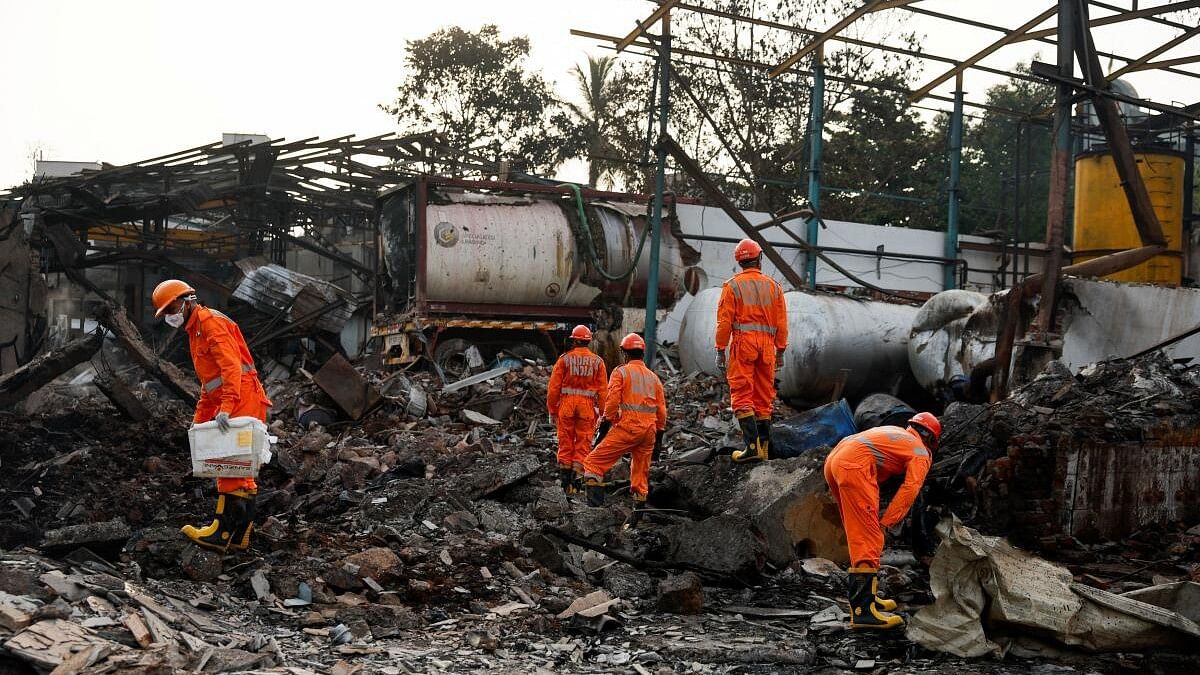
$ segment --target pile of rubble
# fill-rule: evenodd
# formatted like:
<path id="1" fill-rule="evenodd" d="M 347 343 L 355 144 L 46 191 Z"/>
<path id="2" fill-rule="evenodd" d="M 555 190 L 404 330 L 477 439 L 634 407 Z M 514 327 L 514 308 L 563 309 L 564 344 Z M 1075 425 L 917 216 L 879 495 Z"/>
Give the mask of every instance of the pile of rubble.
<path id="1" fill-rule="evenodd" d="M 138 391 L 152 417 L 131 423 L 99 396 L 33 419 L 0 413 L 0 499 L 16 509 L 0 531 L 0 672 L 178 672 L 403 673 L 498 669 L 513 672 L 809 672 L 952 672 L 963 663 L 916 647 L 901 634 L 865 635 L 845 631 L 844 538 L 821 475 L 822 451 L 752 466 L 734 465 L 717 451 L 733 434 L 724 383 L 705 376 L 671 376 L 667 382 L 670 414 L 666 454 L 652 469 L 651 510 L 642 527 L 626 531 L 628 461 L 612 471 L 616 488 L 603 509 L 564 496 L 554 476 L 555 442 L 544 411 L 548 367 L 499 368 L 447 386 L 426 373 L 390 377 L 354 372 L 380 396 L 362 406 L 336 398 L 306 374 L 267 383 L 276 407 L 270 432 L 280 438 L 275 459 L 260 476 L 259 521 L 251 551 L 221 557 L 191 546 L 177 529 L 207 519 L 213 498 L 211 481 L 190 478 L 186 437 L 187 409 Z M 910 554 L 888 552 L 882 585 L 907 608 L 931 603 L 927 577 Z M 980 664 L 975 672 L 1039 672 L 1036 665 Z M 1111 670 L 1123 657 L 1090 657 L 1079 667 Z M 1137 661 L 1169 668 L 1174 656 L 1159 654 Z"/>
<path id="2" fill-rule="evenodd" d="M 1004 535 L 1017 544 L 1075 565 L 1081 574 L 1105 570 L 1089 580 L 1098 586 L 1137 579 L 1146 586 L 1154 576 L 1200 577 L 1200 539 L 1186 530 L 1200 520 L 1195 478 L 1200 472 L 1200 368 L 1174 363 L 1158 352 L 1135 360 L 1115 360 L 1098 363 L 1074 375 L 1055 361 L 1037 378 L 996 405 L 951 404 L 942 420 L 947 434 L 928 481 L 928 503 L 935 505 L 928 519 L 934 521 L 951 511 L 984 533 Z M 1107 553 L 1126 560 L 1101 560 Z"/>

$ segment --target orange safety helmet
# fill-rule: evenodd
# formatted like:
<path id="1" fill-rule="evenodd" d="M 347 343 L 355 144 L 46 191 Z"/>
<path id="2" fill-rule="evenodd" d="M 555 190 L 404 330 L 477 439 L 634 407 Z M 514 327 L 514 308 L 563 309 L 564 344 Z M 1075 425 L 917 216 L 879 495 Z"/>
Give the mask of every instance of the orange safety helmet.
<path id="1" fill-rule="evenodd" d="M 570 335 L 570 339 L 574 340 L 591 341 L 593 337 L 592 331 L 587 326 L 581 325 L 575 326 Z"/>
<path id="2" fill-rule="evenodd" d="M 620 349 L 627 351 L 645 351 L 645 342 L 641 336 L 635 333 L 630 333 L 623 338 L 620 343 Z"/>
<path id="3" fill-rule="evenodd" d="M 907 423 L 911 426 L 919 427 L 929 432 L 934 438 L 935 442 L 940 442 L 940 438 L 942 433 L 942 427 L 940 421 L 932 413 L 926 412 L 920 412 L 913 416 Z"/>
<path id="4" fill-rule="evenodd" d="M 737 262 L 742 262 L 755 259 L 761 256 L 762 252 L 761 245 L 750 239 L 743 239 L 737 245 L 734 252 L 734 257 Z"/>
<path id="5" fill-rule="evenodd" d="M 183 281 L 176 279 L 168 279 L 158 284 L 155 288 L 152 294 L 152 302 L 156 310 L 155 317 L 161 317 L 168 306 L 177 299 L 182 296 L 196 293 L 195 289 Z"/>

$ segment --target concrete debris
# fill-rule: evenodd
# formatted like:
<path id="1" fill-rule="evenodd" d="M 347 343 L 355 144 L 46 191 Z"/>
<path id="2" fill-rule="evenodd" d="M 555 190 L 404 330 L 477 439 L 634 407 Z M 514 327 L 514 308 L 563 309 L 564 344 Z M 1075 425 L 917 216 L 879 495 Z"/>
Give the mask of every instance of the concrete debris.
<path id="1" fill-rule="evenodd" d="M 661 611 L 674 614 L 699 614 L 704 608 L 704 593 L 701 580 L 696 574 L 688 572 L 677 576 L 671 576 L 659 582 L 658 589 L 657 607 Z"/>

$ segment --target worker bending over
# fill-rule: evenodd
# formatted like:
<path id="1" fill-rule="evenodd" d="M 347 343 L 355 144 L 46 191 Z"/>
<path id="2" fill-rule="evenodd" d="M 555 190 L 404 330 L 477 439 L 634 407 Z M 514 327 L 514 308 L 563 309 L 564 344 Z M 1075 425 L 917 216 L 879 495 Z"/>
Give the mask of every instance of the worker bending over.
<path id="1" fill-rule="evenodd" d="M 781 366 L 788 339 L 788 325 L 786 304 L 780 284 L 761 272 L 762 247 L 750 239 L 743 239 L 735 248 L 734 257 L 743 270 L 724 283 L 718 306 L 715 338 L 718 368 L 726 371 L 732 407 L 744 437 L 746 449 L 732 453 L 732 461 L 766 460 L 768 456 L 772 412 L 775 395 L 775 370 Z M 725 352 L 729 348 L 728 361 Z"/>
<path id="2" fill-rule="evenodd" d="M 215 420 L 222 433 L 230 432 L 229 419 L 249 415 L 265 422 L 270 402 L 258 378 L 253 359 L 238 325 L 222 313 L 199 304 L 194 289 L 183 281 L 171 279 L 159 284 L 151 294 L 157 317 L 162 317 L 169 326 L 185 329 L 188 338 L 193 365 L 201 385 L 201 393 L 192 422 L 199 423 Z M 240 550 L 248 549 L 255 513 L 256 481 L 252 478 L 217 478 L 218 495 L 213 521 L 204 527 L 185 525 L 181 531 L 198 545 L 224 553 L 229 548 Z"/>
<path id="3" fill-rule="evenodd" d="M 605 404 L 607 373 L 603 360 L 587 348 L 594 335 L 586 326 L 578 325 L 572 331 L 569 338 L 570 350 L 560 356 L 553 369 L 547 392 L 547 407 L 551 422 L 556 427 L 558 443 L 557 463 L 562 489 L 569 495 L 578 493 L 584 469 L 583 463 L 590 450 L 597 419 Z"/>
<path id="4" fill-rule="evenodd" d="M 599 444 L 588 454 L 584 462 L 584 477 L 589 506 L 602 506 L 604 499 L 604 475 L 625 454 L 631 454 L 631 492 L 634 503 L 634 511 L 628 524 L 631 528 L 639 523 L 648 495 L 649 472 L 652 456 L 660 452 L 667 419 L 667 411 L 663 386 L 657 375 L 643 363 L 645 342 L 638 334 L 630 333 L 620 343 L 625 363 L 614 370 L 609 381 Z"/>
<path id="5" fill-rule="evenodd" d="M 824 475 L 839 508 L 848 543 L 850 558 L 848 593 L 851 612 L 851 626 L 855 628 L 894 628 L 903 625 L 902 617 L 887 613 L 896 608 L 895 601 L 879 598 L 877 594 L 877 575 L 884 544 L 884 528 L 894 528 L 904 520 L 923 484 L 941 435 L 941 424 L 932 413 L 922 412 L 910 418 L 908 427 L 880 426 L 846 437 L 836 445 L 824 463 Z M 879 484 L 899 474 L 904 474 L 904 480 L 883 516 L 879 517 Z"/>

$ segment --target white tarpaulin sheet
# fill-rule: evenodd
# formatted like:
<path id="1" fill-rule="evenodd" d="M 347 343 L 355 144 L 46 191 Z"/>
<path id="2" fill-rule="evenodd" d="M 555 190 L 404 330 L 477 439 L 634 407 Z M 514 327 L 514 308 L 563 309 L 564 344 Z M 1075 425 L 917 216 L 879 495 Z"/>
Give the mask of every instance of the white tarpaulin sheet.
<path id="1" fill-rule="evenodd" d="M 1002 538 L 985 536 L 954 519 L 946 519 L 937 528 L 942 540 L 931 567 L 931 587 L 936 603 L 920 610 L 909 622 L 907 637 L 927 648 L 965 657 L 1003 654 L 1020 639 L 1057 643 L 1092 651 L 1135 651 L 1158 647 L 1181 647 L 1200 638 L 1200 626 L 1180 613 L 1123 596 L 1073 583 L 1072 575 L 1067 569 L 1015 548 Z"/>

